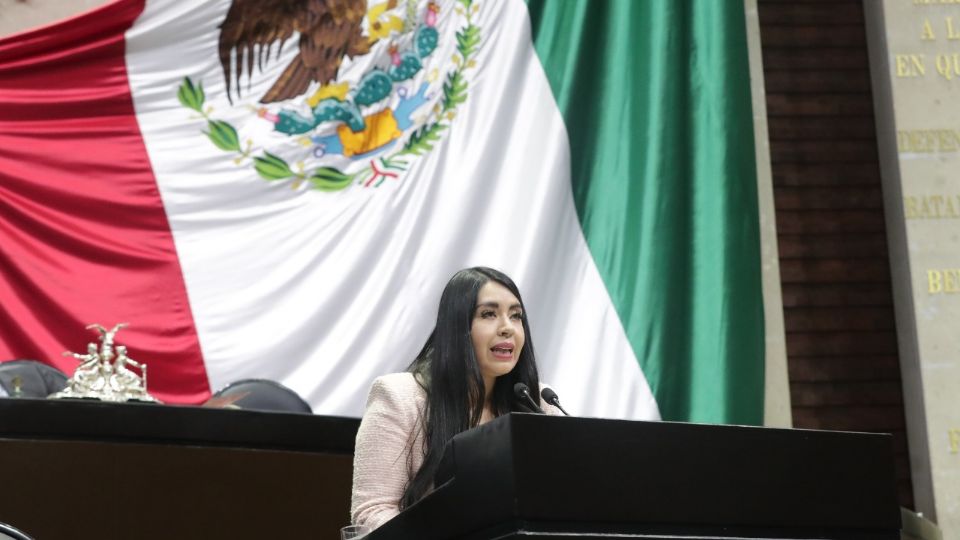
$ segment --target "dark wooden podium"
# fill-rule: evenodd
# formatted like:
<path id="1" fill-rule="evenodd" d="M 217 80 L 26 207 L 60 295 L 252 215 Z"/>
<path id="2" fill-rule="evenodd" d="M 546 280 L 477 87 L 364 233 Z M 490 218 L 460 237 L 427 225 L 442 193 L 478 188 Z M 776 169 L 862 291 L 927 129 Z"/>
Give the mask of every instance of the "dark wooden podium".
<path id="1" fill-rule="evenodd" d="M 81 539 L 130 540 L 285 538 L 339 539 L 339 528 L 348 523 L 354 440 L 359 420 L 308 415 L 141 404 L 115 404 L 87 401 L 0 399 L 0 521 L 12 524 L 40 540 Z"/>
<path id="2" fill-rule="evenodd" d="M 637 422 L 511 414 L 453 438 L 446 450 L 433 492 L 372 533 L 367 540 L 527 539 L 576 540 L 619 538 L 675 539 L 792 538 L 799 539 L 898 540 L 901 519 L 896 497 L 892 444 L 890 435 L 651 422 Z"/>

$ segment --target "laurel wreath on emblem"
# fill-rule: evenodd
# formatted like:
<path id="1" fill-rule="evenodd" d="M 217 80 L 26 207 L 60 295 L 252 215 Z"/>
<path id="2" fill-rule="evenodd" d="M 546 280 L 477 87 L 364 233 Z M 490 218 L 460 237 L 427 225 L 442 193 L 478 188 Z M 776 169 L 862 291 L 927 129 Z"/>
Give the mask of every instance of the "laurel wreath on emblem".
<path id="1" fill-rule="evenodd" d="M 402 147 L 391 152 L 364 152 L 365 148 L 356 146 L 356 141 L 369 140 L 369 129 L 382 137 L 385 122 L 396 138 L 413 125 L 411 118 L 396 120 L 401 108 L 408 116 L 424 99 L 428 83 L 423 83 L 416 93 L 399 89 L 400 105 L 363 117 L 358 106 L 371 105 L 388 96 L 394 84 L 412 78 L 422 67 L 418 59 L 428 56 L 436 47 L 437 33 L 428 14 L 425 25 L 419 25 L 412 49 L 401 55 L 391 48 L 394 65 L 387 70 L 375 69 L 362 78 L 352 96 L 332 95 L 323 88 L 314 96 L 313 119 L 289 110 L 272 114 L 261 108 L 257 115 L 274 123 L 274 130 L 291 135 L 301 135 L 300 142 L 313 141 L 317 146 L 313 156 L 321 158 L 325 149 L 331 147 L 346 156 L 367 161 L 366 165 L 351 173 L 332 166 L 320 166 L 308 171 L 300 161 L 293 166 L 281 157 L 255 146 L 251 138 L 242 146 L 237 129 L 230 123 L 213 117 L 214 107 L 206 107 L 203 85 L 185 77 L 177 92 L 177 98 L 183 106 L 201 115 L 207 123 L 204 133 L 217 148 L 237 155 L 234 160 L 236 165 L 251 164 L 260 177 L 268 181 L 290 180 L 294 189 L 306 181 L 312 189 L 323 191 L 339 191 L 356 184 L 365 187 L 378 187 L 388 179 L 399 180 L 399 173 L 407 169 L 412 159 L 432 150 L 454 118 L 458 107 L 468 99 L 468 85 L 465 72 L 474 66 L 481 39 L 480 28 L 473 23 L 473 16 L 479 9 L 479 3 L 472 0 L 458 0 L 457 12 L 465 21 L 456 33 L 456 52 L 452 59 L 455 68 L 448 72 L 442 87 L 442 96 L 419 127 L 412 129 Z M 312 135 L 312 130 L 323 122 L 338 121 L 336 132 L 321 137 Z"/>

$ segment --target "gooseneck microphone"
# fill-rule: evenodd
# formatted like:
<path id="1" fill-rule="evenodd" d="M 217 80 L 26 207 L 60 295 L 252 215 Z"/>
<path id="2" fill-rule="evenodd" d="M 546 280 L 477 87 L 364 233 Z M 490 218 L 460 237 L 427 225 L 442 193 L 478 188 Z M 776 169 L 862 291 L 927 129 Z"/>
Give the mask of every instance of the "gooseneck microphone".
<path id="1" fill-rule="evenodd" d="M 569 414 L 560 404 L 558 396 L 555 391 L 548 387 L 544 387 L 541 391 L 541 396 L 543 400 L 552 405 L 558 408 L 564 415 L 569 416 Z"/>
<path id="2" fill-rule="evenodd" d="M 528 386 L 522 382 L 518 382 L 513 386 L 514 393 L 517 398 L 526 405 L 530 406 L 532 410 L 540 414 L 544 414 L 543 410 L 538 406 L 536 402 L 532 397 Z"/>

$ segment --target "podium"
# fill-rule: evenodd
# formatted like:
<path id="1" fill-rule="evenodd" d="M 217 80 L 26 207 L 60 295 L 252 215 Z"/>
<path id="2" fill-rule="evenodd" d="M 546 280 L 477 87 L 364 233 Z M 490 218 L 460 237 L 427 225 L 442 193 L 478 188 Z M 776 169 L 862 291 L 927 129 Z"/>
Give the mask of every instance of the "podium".
<path id="1" fill-rule="evenodd" d="M 800 539 L 895 540 L 899 538 L 900 514 L 896 496 L 892 442 L 890 435 L 656 422 L 637 422 L 534 415 L 514 413 L 457 436 L 446 447 L 434 491 L 371 533 L 366 540 L 416 539 L 420 540 L 597 539 Z"/>

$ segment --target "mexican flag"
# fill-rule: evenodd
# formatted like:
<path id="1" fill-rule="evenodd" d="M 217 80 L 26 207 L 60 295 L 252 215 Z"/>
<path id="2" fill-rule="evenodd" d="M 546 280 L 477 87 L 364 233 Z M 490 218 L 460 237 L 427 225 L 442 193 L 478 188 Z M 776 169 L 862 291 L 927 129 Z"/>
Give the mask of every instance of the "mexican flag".
<path id="1" fill-rule="evenodd" d="M 82 350 L 97 337 L 85 325 L 130 323 L 117 337 L 133 358 L 150 366 L 149 392 L 169 403 L 199 403 L 230 381 L 247 378 L 275 379 L 301 394 L 320 414 L 360 416 L 371 379 L 407 367 L 433 328 L 441 288 L 456 270 L 477 265 L 496 267 L 514 278 L 524 296 L 542 379 L 556 388 L 566 408 L 577 415 L 752 424 L 762 423 L 763 327 L 756 183 L 743 4 L 710 0 L 591 1 L 503 0 L 221 0 L 206 2 L 120 0 L 72 19 L 0 40 L 0 358 L 35 358 L 71 372 L 77 362 L 61 352 Z"/>

